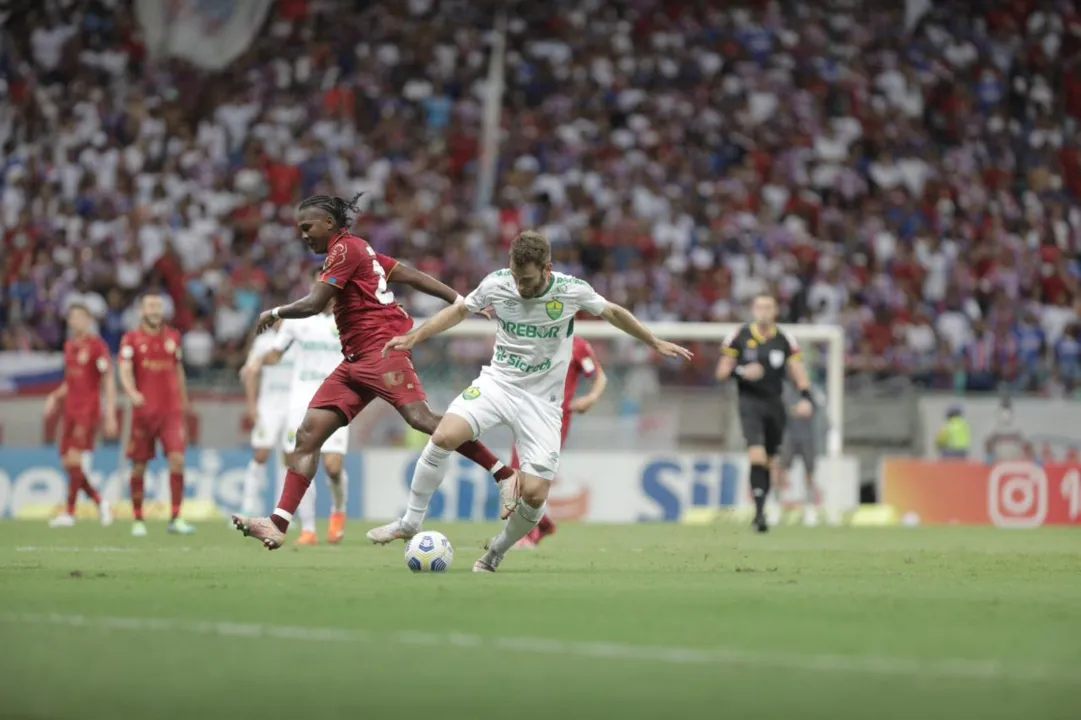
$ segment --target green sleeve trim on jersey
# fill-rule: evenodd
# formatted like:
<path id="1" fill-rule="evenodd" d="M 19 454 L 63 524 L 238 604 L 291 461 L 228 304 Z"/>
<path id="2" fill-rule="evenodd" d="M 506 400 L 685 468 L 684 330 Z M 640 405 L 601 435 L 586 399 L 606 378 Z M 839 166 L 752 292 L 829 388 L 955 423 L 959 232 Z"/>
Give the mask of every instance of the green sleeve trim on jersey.
<path id="1" fill-rule="evenodd" d="M 574 318 L 572 317 L 568 325 L 567 337 L 572 337 L 574 330 Z"/>
<path id="2" fill-rule="evenodd" d="M 550 274 L 550 281 L 548 285 L 543 292 L 542 295 L 547 295 L 551 290 L 555 284 L 556 280 L 555 273 Z"/>

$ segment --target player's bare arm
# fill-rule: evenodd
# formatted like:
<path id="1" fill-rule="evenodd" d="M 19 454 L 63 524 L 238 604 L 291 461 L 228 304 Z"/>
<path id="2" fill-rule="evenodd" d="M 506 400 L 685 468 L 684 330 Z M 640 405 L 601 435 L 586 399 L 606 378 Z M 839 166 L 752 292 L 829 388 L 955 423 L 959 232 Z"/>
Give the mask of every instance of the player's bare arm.
<path id="1" fill-rule="evenodd" d="M 681 357 L 688 360 L 693 357 L 693 353 L 681 346 L 660 339 L 655 336 L 629 311 L 621 306 L 609 301 L 601 317 L 618 329 L 651 347 L 665 357 Z"/>
<path id="2" fill-rule="evenodd" d="M 814 408 L 811 398 L 811 391 L 809 378 L 801 356 L 794 355 L 787 360 L 788 375 L 801 393 L 801 399 L 795 409 L 797 416 L 806 418 L 813 414 Z"/>
<path id="3" fill-rule="evenodd" d="M 105 396 L 105 407 L 104 430 L 106 437 L 111 438 L 116 438 L 119 434 L 119 430 L 117 424 L 117 392 L 116 382 L 111 363 L 109 363 L 103 373 L 103 380 Z"/>
<path id="4" fill-rule="evenodd" d="M 427 295 L 442 299 L 450 305 L 456 302 L 460 297 L 459 293 L 437 279 L 417 269 L 397 263 L 388 275 L 386 281 L 405 285 L 413 288 Z M 480 314 L 491 320 L 490 313 L 481 310 Z"/>
<path id="5" fill-rule="evenodd" d="M 178 361 L 176 370 L 177 374 L 178 390 L 180 395 L 181 407 L 185 415 L 189 412 L 190 408 L 188 390 L 186 380 L 186 375 L 184 367 L 182 363 Z"/>
<path id="6" fill-rule="evenodd" d="M 280 319 L 301 319 L 311 317 L 322 313 L 340 290 L 326 282 L 315 282 L 308 295 L 301 299 L 287 305 L 277 307 L 260 314 L 256 327 L 256 333 L 262 333 Z"/>
<path id="7" fill-rule="evenodd" d="M 387 281 L 411 287 L 427 295 L 439 298 L 452 305 L 458 298 L 459 294 L 451 288 L 437 279 L 417 269 L 398 263 L 392 269 L 387 276 Z"/>
<path id="8" fill-rule="evenodd" d="M 262 358 L 255 358 L 250 362 L 245 364 L 240 373 L 244 388 L 248 415 L 251 422 L 256 425 L 258 421 L 258 405 Z"/>
<path id="9" fill-rule="evenodd" d="M 410 350 L 418 343 L 447 330 L 459 324 L 468 317 L 469 311 L 465 304 L 464 299 L 460 299 L 453 304 L 442 309 L 434 316 L 406 335 L 394 337 L 385 345 L 383 352 L 384 358 L 391 350 Z"/>
<path id="10" fill-rule="evenodd" d="M 715 377 L 719 382 L 723 382 L 729 379 L 734 372 L 737 366 L 737 359 L 734 355 L 723 354 L 718 362 L 715 373 Z"/>
<path id="11" fill-rule="evenodd" d="M 55 413 L 58 405 L 66 396 L 68 391 L 67 383 L 63 382 L 60 386 L 46 396 L 45 405 L 45 412 L 46 416 L 50 416 Z"/>
<path id="12" fill-rule="evenodd" d="M 608 384 L 607 377 L 602 366 L 598 362 L 596 365 L 596 372 L 590 392 L 583 396 L 574 399 L 569 406 L 572 412 L 583 414 L 588 412 L 593 408 L 603 395 Z"/>
<path id="13" fill-rule="evenodd" d="M 121 386 L 134 407 L 142 407 L 145 403 L 145 399 L 143 395 L 137 388 L 131 359 L 122 357 L 118 364 L 119 375 Z"/>

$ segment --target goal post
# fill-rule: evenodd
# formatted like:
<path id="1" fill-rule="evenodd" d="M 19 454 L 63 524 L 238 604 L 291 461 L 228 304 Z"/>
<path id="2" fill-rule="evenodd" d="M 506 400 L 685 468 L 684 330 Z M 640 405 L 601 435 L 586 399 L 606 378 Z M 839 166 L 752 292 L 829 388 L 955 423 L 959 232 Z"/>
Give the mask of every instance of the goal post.
<path id="1" fill-rule="evenodd" d="M 824 369 L 822 386 L 826 396 L 825 408 L 828 418 L 828 430 L 826 436 L 826 454 L 831 457 L 839 457 L 843 449 L 844 381 L 844 335 L 840 326 L 814 325 L 780 325 L 781 329 L 795 338 L 805 350 L 810 346 L 820 346 L 824 349 L 821 359 Z M 644 323 L 658 337 L 675 343 L 700 342 L 715 344 L 719 347 L 725 338 L 740 326 L 732 323 L 682 322 Z M 472 317 L 442 334 L 449 339 L 491 340 L 495 333 L 494 322 Z M 617 341 L 628 337 L 622 331 L 605 322 L 585 321 L 575 324 L 575 333 L 589 340 Z M 451 363 L 457 359 L 453 346 L 446 351 L 446 359 Z"/>

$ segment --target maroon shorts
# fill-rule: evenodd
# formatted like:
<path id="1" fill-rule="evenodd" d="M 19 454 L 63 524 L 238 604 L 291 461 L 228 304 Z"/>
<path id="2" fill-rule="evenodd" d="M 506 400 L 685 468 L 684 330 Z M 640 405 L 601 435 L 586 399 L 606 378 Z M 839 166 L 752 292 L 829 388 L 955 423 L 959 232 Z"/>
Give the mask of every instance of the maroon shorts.
<path id="1" fill-rule="evenodd" d="M 65 455 L 71 451 L 88 452 L 94 450 L 100 419 L 96 416 L 65 416 L 63 420 L 63 427 L 60 445 L 60 454 Z"/>
<path id="2" fill-rule="evenodd" d="M 132 461 L 142 463 L 154 459 L 156 455 L 156 445 L 159 440 L 166 455 L 181 454 L 185 451 L 186 436 L 185 427 L 185 419 L 183 413 L 175 412 L 174 413 L 149 415 L 137 413 L 133 415 L 131 433 L 127 449 L 127 458 Z"/>
<path id="3" fill-rule="evenodd" d="M 331 375 L 327 377 L 309 404 L 311 409 L 336 409 L 350 422 L 375 398 L 381 398 L 396 408 L 426 400 L 426 394 L 413 366 L 409 352 L 392 352 L 384 359 L 381 350 L 376 350 L 353 361 L 343 360 Z"/>
<path id="4" fill-rule="evenodd" d="M 563 413 L 561 428 L 561 449 L 564 447 L 569 434 L 573 414 L 569 411 Z M 512 449 L 511 462 L 510 467 L 514 469 L 520 469 L 519 459 L 518 459 L 516 445 Z"/>

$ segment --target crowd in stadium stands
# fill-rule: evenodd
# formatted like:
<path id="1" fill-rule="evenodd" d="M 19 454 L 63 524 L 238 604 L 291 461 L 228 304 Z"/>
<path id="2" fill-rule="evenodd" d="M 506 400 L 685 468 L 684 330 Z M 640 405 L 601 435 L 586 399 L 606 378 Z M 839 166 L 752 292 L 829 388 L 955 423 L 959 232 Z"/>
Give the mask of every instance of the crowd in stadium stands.
<path id="1" fill-rule="evenodd" d="M 304 291 L 314 265 L 291 224 L 292 205 L 309 193 L 366 194 L 355 228 L 376 247 L 466 290 L 504 261 L 508 241 L 522 228 L 541 227 L 553 243 L 556 268 L 587 277 L 601 293 L 650 320 L 735 320 L 757 291 L 776 291 L 790 322 L 840 323 L 847 333 L 849 371 L 873 376 L 902 374 L 934 387 L 1070 389 L 1081 382 L 1081 16 L 1068 0 L 946 1 L 906 35 L 902 4 L 854 0 L 809 3 L 694 0 L 558 0 L 523 4 L 509 18 L 501 158 L 493 209 L 474 212 L 493 2 L 442 1 L 360 2 L 281 0 L 251 49 L 223 73 L 208 75 L 179 63 L 152 59 L 124 2 L 47 0 L 7 17 L 0 52 L 0 223 L 3 229 L 0 343 L 5 350 L 56 349 L 62 344 L 64 306 L 78 297 L 91 306 L 111 347 L 135 320 L 132 301 L 145 287 L 165 290 L 192 370 L 237 365 L 255 312 Z M 424 298 L 407 297 L 406 304 L 419 316 L 435 309 Z"/>

